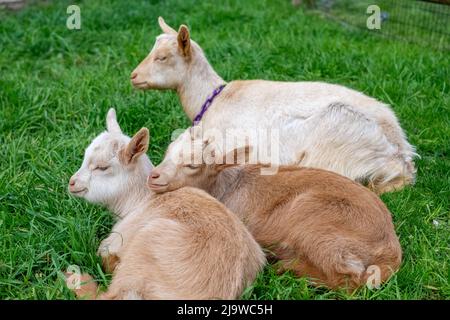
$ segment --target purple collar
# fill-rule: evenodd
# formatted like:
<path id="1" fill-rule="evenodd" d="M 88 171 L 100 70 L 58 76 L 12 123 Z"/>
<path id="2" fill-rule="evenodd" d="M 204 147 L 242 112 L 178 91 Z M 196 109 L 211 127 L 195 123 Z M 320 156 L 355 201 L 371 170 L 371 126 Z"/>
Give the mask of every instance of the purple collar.
<path id="1" fill-rule="evenodd" d="M 226 85 L 225 83 L 214 90 L 212 94 L 203 104 L 200 111 L 196 116 L 193 121 L 193 126 L 197 125 L 202 119 L 204 114 L 208 109 L 209 108 L 216 97 L 218 95 L 219 95 Z"/>

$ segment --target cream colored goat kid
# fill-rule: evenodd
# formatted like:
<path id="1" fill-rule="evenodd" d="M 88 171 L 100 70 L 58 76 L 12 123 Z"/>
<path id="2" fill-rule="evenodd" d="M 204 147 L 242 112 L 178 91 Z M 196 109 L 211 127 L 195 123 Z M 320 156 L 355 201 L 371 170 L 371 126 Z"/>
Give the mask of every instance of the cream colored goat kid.
<path id="1" fill-rule="evenodd" d="M 408 142 L 403 131 L 389 106 L 361 93 L 342 86 L 320 82 L 280 82 L 257 80 L 231 81 L 217 97 L 202 119 L 203 130 L 208 131 L 214 128 L 223 132 L 228 129 L 266 129 L 270 128 L 279 130 L 279 158 L 273 161 L 282 164 L 296 164 L 299 156 L 304 155 L 301 165 L 331 170 L 367 185 L 379 193 L 385 192 L 400 188 L 414 181 L 415 170 L 413 160 L 415 153 L 413 148 Z M 182 25 L 177 32 L 166 24 L 160 16 L 159 23 L 163 33 L 157 37 L 153 48 L 149 54 L 135 69 L 131 75 L 132 84 L 138 89 L 171 89 L 177 91 L 185 112 L 192 121 L 199 112 L 202 105 L 215 89 L 226 83 L 212 68 L 199 45 L 191 39 L 188 28 Z"/>
<path id="2" fill-rule="evenodd" d="M 252 283 L 265 261 L 263 252 L 239 219 L 222 204 L 203 191 L 192 188 L 184 188 L 162 195 L 156 195 L 147 187 L 147 179 L 152 169 L 152 164 L 146 154 L 149 140 L 149 132 L 144 127 L 131 139 L 123 134 L 116 119 L 115 113 L 112 108 L 107 115 L 107 130 L 94 139 L 86 151 L 82 166 L 70 179 L 69 189 L 72 194 L 85 199 L 90 202 L 104 205 L 117 215 L 119 220 L 113 228 L 111 235 L 100 244 L 99 252 L 104 260 L 106 269 L 115 270 L 112 282 L 106 293 L 100 294 L 99 299 L 234 299 L 239 297 L 247 286 Z M 76 293 L 80 296 L 96 297 L 96 285 L 83 286 Z M 84 280 L 92 279 L 85 275 Z"/>
<path id="3" fill-rule="evenodd" d="M 279 260 L 283 270 L 291 270 L 300 276 L 308 276 L 315 279 L 316 283 L 324 284 L 331 288 L 344 288 L 353 289 L 364 285 L 368 282 L 373 285 L 387 280 L 398 268 L 401 262 L 402 251 L 394 229 L 390 212 L 376 194 L 352 180 L 326 170 L 291 166 L 281 166 L 275 175 L 260 175 L 260 165 L 236 166 L 236 155 L 222 157 L 220 151 L 206 142 L 203 148 L 190 148 L 193 157 L 183 154 L 194 142 L 188 130 L 170 145 L 164 159 L 152 172 L 150 187 L 156 192 L 165 192 L 188 186 L 201 188 L 222 202 L 242 219 L 259 244 L 273 253 L 275 258 Z M 194 153 L 205 153 L 207 149 L 210 156 L 205 158 L 213 161 L 197 164 L 189 160 L 200 157 Z"/>

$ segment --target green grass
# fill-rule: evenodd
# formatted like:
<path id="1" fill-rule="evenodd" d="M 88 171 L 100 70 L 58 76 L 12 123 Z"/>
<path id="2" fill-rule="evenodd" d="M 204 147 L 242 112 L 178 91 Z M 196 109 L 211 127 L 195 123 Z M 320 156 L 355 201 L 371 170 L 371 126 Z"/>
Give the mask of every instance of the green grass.
<path id="1" fill-rule="evenodd" d="M 324 13 L 328 16 L 343 22 L 362 28 L 366 29 L 366 22 L 369 15 L 365 12 L 370 5 L 378 5 L 382 14 L 387 14 L 387 19 L 381 23 L 380 29 L 369 31 L 382 36 L 399 38 L 426 46 L 428 46 L 444 50 L 450 51 L 450 6 L 423 1 L 415 0 L 327 0 L 323 1 L 316 1 L 317 4 L 316 9 L 322 9 L 320 13 Z M 333 6 L 327 8 L 324 4 L 333 2 Z"/>
<path id="2" fill-rule="evenodd" d="M 243 298 L 253 299 L 450 299 L 449 237 L 450 177 L 450 56 L 443 52 L 373 36 L 361 30 L 347 29 L 336 23 L 291 7 L 290 1 L 226 0 L 220 6 L 214 1 L 143 1 L 81 1 L 82 31 L 71 31 L 65 28 L 67 1 L 55 1 L 48 5 L 36 5 L 16 13 L 0 11 L 0 299 L 74 299 L 61 278 L 61 271 L 74 263 L 93 275 L 105 286 L 111 278 L 101 272 L 99 259 L 95 253 L 100 241 L 111 229 L 112 219 L 107 211 L 70 197 L 66 191 L 68 179 L 80 166 L 84 149 L 104 127 L 105 112 L 112 105 L 116 107 L 122 128 L 130 135 L 146 125 L 152 134 L 149 154 L 155 164 L 159 163 L 173 130 L 189 126 L 175 93 L 133 90 L 129 82 L 129 74 L 147 53 L 159 31 L 156 19 L 160 14 L 174 27 L 185 22 L 191 29 L 192 37 L 201 44 L 214 67 L 226 79 L 320 80 L 346 85 L 391 104 L 408 136 L 422 157 L 415 162 L 418 168 L 417 184 L 400 192 L 384 195 L 383 199 L 393 213 L 395 225 L 404 251 L 403 265 L 398 273 L 379 290 L 362 289 L 353 295 L 308 287 L 304 279 L 297 279 L 289 274 L 277 276 L 269 266 Z"/>

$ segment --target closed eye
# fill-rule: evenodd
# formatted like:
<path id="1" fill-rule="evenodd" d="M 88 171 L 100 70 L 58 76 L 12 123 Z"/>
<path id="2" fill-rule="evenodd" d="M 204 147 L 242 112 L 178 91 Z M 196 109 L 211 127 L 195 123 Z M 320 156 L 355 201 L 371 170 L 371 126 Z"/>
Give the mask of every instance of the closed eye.
<path id="1" fill-rule="evenodd" d="M 200 165 L 196 165 L 191 164 L 184 166 L 190 169 L 196 169 L 200 167 Z"/>
<path id="2" fill-rule="evenodd" d="M 98 166 L 93 170 L 105 171 L 110 167 L 108 166 Z"/>
<path id="3" fill-rule="evenodd" d="M 157 61 L 161 61 L 162 62 L 166 60 L 168 58 L 165 56 L 163 57 L 157 57 L 156 59 Z"/>

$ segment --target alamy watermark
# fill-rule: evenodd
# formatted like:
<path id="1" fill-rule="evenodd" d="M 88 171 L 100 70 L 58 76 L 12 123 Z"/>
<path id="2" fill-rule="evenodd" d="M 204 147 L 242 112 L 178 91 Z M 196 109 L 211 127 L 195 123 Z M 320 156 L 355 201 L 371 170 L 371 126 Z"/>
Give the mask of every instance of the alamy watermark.
<path id="1" fill-rule="evenodd" d="M 81 271 L 79 266 L 75 265 L 71 265 L 67 268 L 66 275 L 66 284 L 69 289 L 73 290 L 80 289 L 81 285 Z"/>
<path id="2" fill-rule="evenodd" d="M 249 129 L 231 128 L 224 131 L 216 129 L 210 129 L 204 130 L 201 125 L 197 125 L 181 133 L 183 136 L 180 142 L 180 151 L 174 153 L 168 152 L 172 157 L 171 162 L 185 165 L 238 164 L 258 164 L 262 165 L 260 172 L 264 175 L 272 175 L 277 173 L 280 162 L 280 133 L 278 129 L 270 128 L 251 128 Z M 180 131 L 176 130 L 172 136 L 172 140 L 176 140 L 180 136 Z"/>
<path id="3" fill-rule="evenodd" d="M 381 284 L 381 270 L 379 266 L 375 265 L 371 265 L 367 267 L 366 273 L 369 274 L 368 279 L 367 277 L 366 285 L 369 289 L 373 290 L 374 289 L 379 289 Z"/>
<path id="4" fill-rule="evenodd" d="M 66 11 L 69 16 L 68 17 L 66 21 L 66 25 L 69 30 L 80 30 L 81 28 L 81 11 L 79 6 L 75 5 L 71 5 L 69 6 L 68 6 Z"/>
<path id="5" fill-rule="evenodd" d="M 381 11 L 379 6 L 377 5 L 371 5 L 367 7 L 366 13 L 371 15 L 367 18 L 366 25 L 369 30 L 377 30 L 381 29 Z"/>

